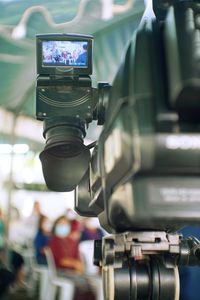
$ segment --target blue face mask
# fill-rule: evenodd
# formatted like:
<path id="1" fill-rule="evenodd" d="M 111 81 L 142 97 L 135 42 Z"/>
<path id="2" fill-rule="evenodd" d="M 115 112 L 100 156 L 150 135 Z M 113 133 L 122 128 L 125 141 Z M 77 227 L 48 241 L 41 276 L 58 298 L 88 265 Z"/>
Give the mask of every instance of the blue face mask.
<path id="1" fill-rule="evenodd" d="M 56 236 L 60 237 L 62 238 L 67 236 L 70 232 L 70 225 L 64 224 L 58 224 L 57 226 L 56 224 L 55 232 Z"/>

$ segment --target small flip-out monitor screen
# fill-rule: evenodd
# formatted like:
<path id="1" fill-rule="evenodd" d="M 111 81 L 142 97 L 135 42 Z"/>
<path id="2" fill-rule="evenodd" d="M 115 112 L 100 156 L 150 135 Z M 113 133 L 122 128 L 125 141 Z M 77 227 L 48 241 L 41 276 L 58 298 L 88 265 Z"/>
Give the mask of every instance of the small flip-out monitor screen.
<path id="1" fill-rule="evenodd" d="M 48 34 L 44 35 L 37 35 L 36 38 L 37 62 L 37 74 L 41 75 L 60 76 L 77 76 L 88 75 L 92 74 L 92 51 L 93 37 L 89 35 L 69 34 Z"/>
<path id="2" fill-rule="evenodd" d="M 86 41 L 43 41 L 42 44 L 42 65 L 45 66 L 54 67 L 65 66 L 83 68 L 87 68 L 88 66 L 88 42 Z"/>

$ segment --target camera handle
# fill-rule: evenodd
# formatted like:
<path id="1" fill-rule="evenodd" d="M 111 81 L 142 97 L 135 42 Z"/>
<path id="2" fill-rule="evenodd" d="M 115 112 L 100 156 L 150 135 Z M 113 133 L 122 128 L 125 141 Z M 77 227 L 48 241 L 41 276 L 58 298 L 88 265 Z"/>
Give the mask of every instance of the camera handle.
<path id="1" fill-rule="evenodd" d="M 122 299 L 141 300 L 179 300 L 180 289 L 179 284 L 179 278 L 178 265 L 200 265 L 200 243 L 196 238 L 192 237 L 185 239 L 179 234 L 172 234 L 162 231 L 142 231 L 140 232 L 129 232 L 107 236 L 102 240 L 95 241 L 94 259 L 94 263 L 101 266 L 102 270 L 105 298 L 107 300 L 118 300 Z"/>

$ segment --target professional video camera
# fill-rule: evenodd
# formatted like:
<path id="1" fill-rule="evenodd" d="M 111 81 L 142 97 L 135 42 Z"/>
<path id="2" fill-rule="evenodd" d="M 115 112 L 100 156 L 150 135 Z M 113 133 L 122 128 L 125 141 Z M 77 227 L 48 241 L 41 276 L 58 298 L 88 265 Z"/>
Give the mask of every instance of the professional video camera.
<path id="1" fill-rule="evenodd" d="M 91 80 L 89 76 L 92 72 L 92 37 L 73 35 L 37 35 L 37 72 L 39 76 L 37 80 L 37 118 L 44 121 L 44 136 L 47 142 L 44 151 L 40 154 L 45 180 L 49 188 L 56 191 L 68 191 L 76 188 L 75 207 L 78 213 L 84 216 L 97 216 L 105 229 L 112 234 L 95 243 L 95 262 L 101 265 L 104 282 L 105 299 L 124 299 L 175 300 L 179 299 L 179 279 L 177 265 L 184 264 L 192 265 L 199 264 L 200 254 L 199 240 L 193 238 L 183 239 L 176 231 L 183 226 L 199 224 L 200 211 L 200 43 L 200 8 L 199 1 L 191 0 L 153 0 L 153 8 L 156 17 L 150 18 L 145 14 L 139 27 L 134 34 L 114 81 L 112 88 L 106 83 L 102 84 L 96 89 L 91 86 Z M 97 143 L 87 146 L 83 143 L 86 128 L 92 120 L 98 120 L 98 124 L 103 124 L 103 130 Z M 87 47 L 84 61 L 80 63 L 78 53 L 82 54 Z M 89 151 L 93 146 L 92 158 Z"/>

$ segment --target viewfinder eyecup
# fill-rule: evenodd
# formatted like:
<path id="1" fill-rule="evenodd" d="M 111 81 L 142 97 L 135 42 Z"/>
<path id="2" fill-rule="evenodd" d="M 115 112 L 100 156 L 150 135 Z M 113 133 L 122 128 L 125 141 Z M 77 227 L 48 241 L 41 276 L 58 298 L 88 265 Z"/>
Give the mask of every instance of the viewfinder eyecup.
<path id="1" fill-rule="evenodd" d="M 83 138 L 85 134 L 84 122 L 74 117 L 58 117 L 60 118 L 46 119 L 44 125 L 44 136 L 46 139 L 46 145 L 44 149 L 40 154 L 40 158 L 42 165 L 43 172 L 46 184 L 50 190 L 61 192 L 70 191 L 74 189 L 79 183 L 86 172 L 87 171 L 90 159 L 90 151 L 88 147 L 83 144 Z"/>

